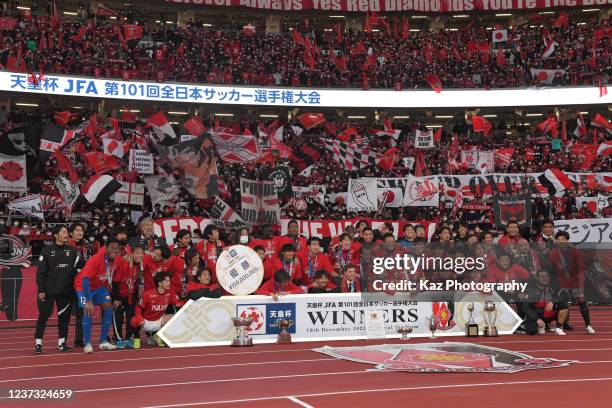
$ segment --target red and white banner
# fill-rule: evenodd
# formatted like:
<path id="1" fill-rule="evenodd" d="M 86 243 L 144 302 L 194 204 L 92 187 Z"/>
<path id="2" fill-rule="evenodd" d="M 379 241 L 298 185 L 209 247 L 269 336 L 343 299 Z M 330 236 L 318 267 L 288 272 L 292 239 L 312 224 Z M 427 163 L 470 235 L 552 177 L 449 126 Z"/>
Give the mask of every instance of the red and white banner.
<path id="1" fill-rule="evenodd" d="M 145 188 L 145 184 L 138 183 L 122 182 L 122 187 L 115 193 L 114 198 L 114 203 L 133 205 L 143 206 L 144 202 Z"/>
<path id="2" fill-rule="evenodd" d="M 186 217 L 184 218 L 167 218 L 154 220 L 154 231 L 156 235 L 165 239 L 168 244 L 173 243 L 176 235 L 180 229 L 187 229 L 192 232 L 195 228 L 203 231 L 208 224 L 215 224 L 215 220 L 209 218 L 199 217 Z M 337 220 L 318 220 L 314 221 L 306 220 L 298 221 L 300 228 L 300 233 L 307 237 L 331 238 L 336 237 L 343 233 L 346 227 L 350 225 L 356 225 L 362 218 L 353 218 L 355 219 Z M 379 220 L 363 218 L 369 222 L 371 227 L 375 229 L 386 223 L 390 223 L 393 227 L 395 236 L 402 233 L 405 224 L 422 225 L 425 229 L 425 235 L 429 240 L 433 237 L 436 227 L 436 223 L 427 221 L 411 222 L 391 220 Z M 290 218 L 281 218 L 281 235 L 287 234 L 287 228 Z"/>
<path id="3" fill-rule="evenodd" d="M 265 0 L 165 0 L 170 3 L 197 5 L 208 7 L 212 6 L 223 7 L 244 7 L 267 10 L 288 11 L 318 10 L 336 12 L 340 11 L 353 12 L 395 12 L 410 11 L 430 13 L 443 13 L 468 12 L 477 10 L 497 12 L 506 11 L 546 9 L 557 9 L 562 7 L 557 1 L 545 0 L 510 0 L 504 1 L 486 0 L 480 1 L 472 0 L 388 0 Z M 569 7 L 587 7 L 611 4 L 611 0 L 575 0 L 567 3 Z"/>

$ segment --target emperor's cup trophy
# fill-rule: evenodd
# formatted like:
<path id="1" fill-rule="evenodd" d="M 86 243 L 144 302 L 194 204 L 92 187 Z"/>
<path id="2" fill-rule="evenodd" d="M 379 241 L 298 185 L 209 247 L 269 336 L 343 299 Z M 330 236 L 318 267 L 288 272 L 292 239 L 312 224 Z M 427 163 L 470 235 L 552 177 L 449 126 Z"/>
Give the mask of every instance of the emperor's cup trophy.
<path id="1" fill-rule="evenodd" d="M 498 337 L 498 331 L 495 325 L 497 315 L 496 306 L 493 301 L 487 300 L 485 302 L 483 315 L 485 323 L 485 327 L 483 333 L 484 337 Z"/>
<path id="2" fill-rule="evenodd" d="M 253 320 L 252 318 L 248 318 L 234 317 L 232 321 L 236 329 L 237 337 L 232 340 L 231 346 L 236 347 L 242 347 L 253 346 L 252 338 L 248 334 L 246 328 L 252 324 Z"/>
<path id="3" fill-rule="evenodd" d="M 280 331 L 277 337 L 277 344 L 292 344 L 291 334 L 286 330 L 293 325 L 293 321 L 285 319 L 279 319 L 276 321 L 276 325 L 280 330 Z"/>
<path id="4" fill-rule="evenodd" d="M 474 303 L 472 302 L 467 305 L 467 309 L 469 312 L 469 319 L 465 326 L 465 333 L 467 337 L 478 337 L 479 333 L 479 328 L 473 317 L 474 307 Z"/>
<path id="5" fill-rule="evenodd" d="M 434 315 L 433 315 L 426 318 L 426 322 L 427 326 L 431 332 L 431 334 L 430 338 L 432 339 L 436 339 L 435 332 L 438 328 L 438 318 Z"/>
<path id="6" fill-rule="evenodd" d="M 408 334 L 412 332 L 414 330 L 409 326 L 401 326 L 396 329 L 396 331 L 403 336 L 400 339 L 404 341 L 409 340 Z"/>

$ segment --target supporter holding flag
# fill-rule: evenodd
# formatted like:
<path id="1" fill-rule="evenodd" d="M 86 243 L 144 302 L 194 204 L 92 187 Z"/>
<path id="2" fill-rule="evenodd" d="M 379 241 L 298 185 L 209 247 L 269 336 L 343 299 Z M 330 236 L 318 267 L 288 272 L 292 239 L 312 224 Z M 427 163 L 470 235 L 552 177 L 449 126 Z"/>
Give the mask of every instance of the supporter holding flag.
<path id="1" fill-rule="evenodd" d="M 175 307 L 182 306 L 183 303 L 172 289 L 170 273 L 165 272 L 160 272 L 154 276 L 154 288 L 148 290 L 144 292 L 136 308 L 134 318 L 130 321 L 133 327 L 148 333 L 147 344 L 152 345 L 156 344 L 160 347 L 165 347 L 165 343 L 158 337 L 157 332 L 174 316 L 171 314 L 167 314 L 168 307 L 171 305 Z"/>

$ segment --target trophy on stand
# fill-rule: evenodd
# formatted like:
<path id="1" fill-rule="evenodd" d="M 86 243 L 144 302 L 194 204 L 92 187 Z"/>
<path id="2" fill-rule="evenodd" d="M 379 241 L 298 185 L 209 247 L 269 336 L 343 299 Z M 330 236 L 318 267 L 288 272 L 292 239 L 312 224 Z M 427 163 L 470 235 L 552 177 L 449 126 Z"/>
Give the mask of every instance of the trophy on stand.
<path id="1" fill-rule="evenodd" d="M 498 331 L 495 325 L 497 313 L 495 302 L 488 300 L 485 301 L 483 317 L 485 322 L 485 327 L 483 333 L 484 337 L 498 337 Z"/>
<path id="2" fill-rule="evenodd" d="M 397 332 L 402 335 L 401 340 L 405 341 L 409 340 L 408 334 L 412 332 L 414 330 L 409 326 L 401 326 L 397 328 Z"/>
<path id="3" fill-rule="evenodd" d="M 473 317 L 474 307 L 474 303 L 472 302 L 467 305 L 467 309 L 469 312 L 469 319 L 465 326 L 465 332 L 467 337 L 478 337 L 479 333 L 479 328 Z"/>
<path id="4" fill-rule="evenodd" d="M 432 334 L 431 334 L 430 338 L 432 339 L 436 339 L 435 332 L 437 330 L 438 326 L 438 319 L 435 315 L 431 315 L 433 316 L 426 317 L 426 323 L 428 327 Z"/>
<path id="5" fill-rule="evenodd" d="M 280 331 L 277 337 L 277 344 L 292 344 L 291 334 L 286 330 L 293 325 L 293 321 L 285 319 L 278 319 L 275 324 L 280 330 Z"/>
<path id="6" fill-rule="evenodd" d="M 253 346 L 252 338 L 247 334 L 246 328 L 252 324 L 253 320 L 252 318 L 248 318 L 234 317 L 232 321 L 236 329 L 237 337 L 232 340 L 231 346 L 236 347 L 242 347 Z"/>

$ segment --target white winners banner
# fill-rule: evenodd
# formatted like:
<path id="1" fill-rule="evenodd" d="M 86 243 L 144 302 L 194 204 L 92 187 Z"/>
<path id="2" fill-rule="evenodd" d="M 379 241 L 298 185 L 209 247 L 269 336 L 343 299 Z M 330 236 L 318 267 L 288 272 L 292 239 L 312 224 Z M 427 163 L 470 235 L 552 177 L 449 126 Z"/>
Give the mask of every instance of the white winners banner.
<path id="1" fill-rule="evenodd" d="M 189 301 L 157 334 L 172 348 L 183 347 L 226 345 L 236 336 L 236 330 L 231 320 L 235 316 L 253 318 L 253 322 L 246 330 L 256 343 L 272 343 L 276 341 L 279 330 L 275 323 L 279 319 L 289 319 L 295 324 L 287 330 L 292 334 L 292 341 L 320 341 L 366 339 L 366 311 L 376 308 L 382 313 L 386 338 L 397 338 L 401 336 L 396 331 L 399 326 L 410 326 L 413 330 L 410 337 L 426 337 L 430 335 L 425 318 L 435 313 L 440 319 L 440 330 L 436 331 L 436 336 L 465 336 L 465 325 L 471 317 L 467 306 L 473 301 L 475 308 L 473 315 L 481 330 L 484 326 L 483 313 L 484 301 L 492 298 L 477 292 L 470 292 L 454 304 L 454 312 L 451 316 L 447 302 L 438 302 L 401 300 L 377 301 L 367 300 L 360 294 L 312 294 L 280 296 L 277 302 L 271 296 L 229 296 L 216 299 L 202 298 L 196 301 Z M 500 334 L 512 334 L 522 321 L 505 302 L 496 302 L 496 325 Z"/>
<path id="2" fill-rule="evenodd" d="M 358 212 L 362 211 L 373 212 L 378 210 L 377 187 L 377 180 L 374 178 L 361 178 L 359 179 L 350 179 L 348 185 L 348 195 L 347 210 L 350 212 Z"/>
<path id="3" fill-rule="evenodd" d="M 375 106 L 382 108 L 468 107 L 527 106 L 549 106 L 553 100 L 556 106 L 565 105 L 608 104 L 612 103 L 612 92 L 600 97 L 599 88 L 595 86 L 585 87 L 569 87 L 479 90 L 445 90 L 439 94 L 431 90 L 367 90 L 282 88 L 206 85 L 202 84 L 146 82 L 59 75 L 47 75 L 36 85 L 28 82 L 28 75 L 24 73 L 0 72 L 0 91 L 53 95 L 60 96 L 64 95 L 111 99 L 236 105 L 317 107 L 361 107 L 368 108 Z"/>
<path id="4" fill-rule="evenodd" d="M 586 219 L 564 220 L 558 220 L 554 221 L 555 232 L 564 231 L 570 235 L 570 242 L 579 243 L 612 243 L 612 218 L 607 218 L 603 219 Z"/>
<path id="5" fill-rule="evenodd" d="M 154 174 L 154 160 L 152 155 L 146 150 L 130 149 L 129 154 L 129 171 L 135 171 L 140 174 Z"/>

